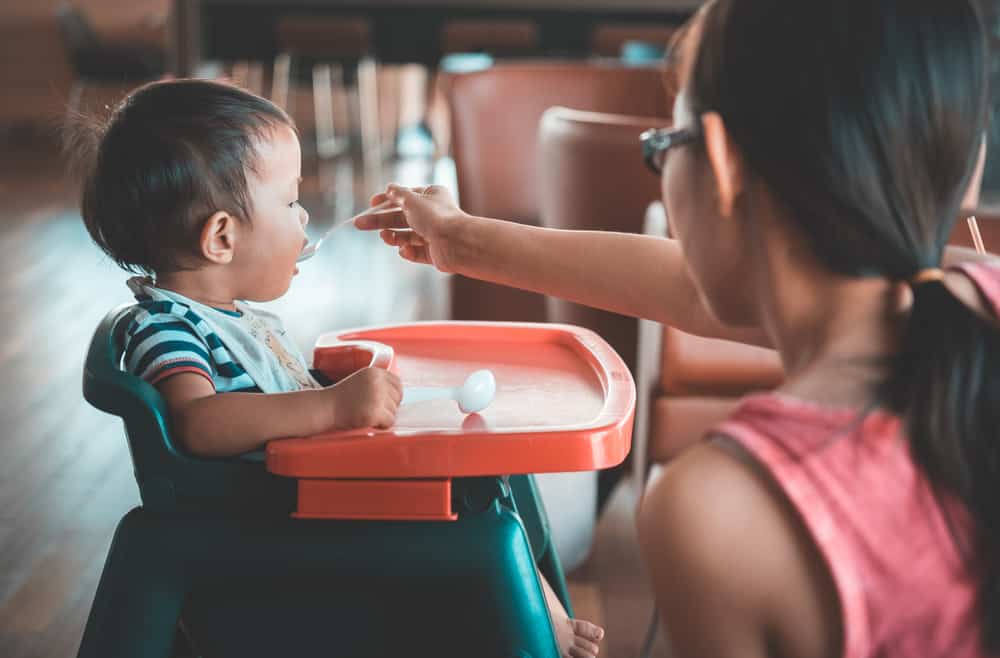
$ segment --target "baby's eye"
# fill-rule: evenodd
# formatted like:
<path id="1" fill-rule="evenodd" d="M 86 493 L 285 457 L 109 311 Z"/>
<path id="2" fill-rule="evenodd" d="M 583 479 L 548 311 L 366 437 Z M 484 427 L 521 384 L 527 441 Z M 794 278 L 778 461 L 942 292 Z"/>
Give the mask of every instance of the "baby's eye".
<path id="1" fill-rule="evenodd" d="M 288 204 L 289 207 L 292 208 L 299 204 L 299 200 L 297 198 L 296 200 Z"/>

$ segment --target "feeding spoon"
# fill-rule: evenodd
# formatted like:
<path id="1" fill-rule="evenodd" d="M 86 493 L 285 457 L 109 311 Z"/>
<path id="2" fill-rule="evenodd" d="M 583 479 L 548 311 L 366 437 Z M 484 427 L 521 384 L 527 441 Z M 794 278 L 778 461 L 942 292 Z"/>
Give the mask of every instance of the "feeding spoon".
<path id="1" fill-rule="evenodd" d="M 367 210 L 339 223 L 335 224 L 331 227 L 317 240 L 305 246 L 297 259 L 297 262 L 302 262 L 314 256 L 317 251 L 326 239 L 329 236 L 335 231 L 347 225 L 353 225 L 358 218 L 369 215 L 390 214 L 400 212 L 399 206 L 389 205 L 389 201 L 384 203 Z"/>

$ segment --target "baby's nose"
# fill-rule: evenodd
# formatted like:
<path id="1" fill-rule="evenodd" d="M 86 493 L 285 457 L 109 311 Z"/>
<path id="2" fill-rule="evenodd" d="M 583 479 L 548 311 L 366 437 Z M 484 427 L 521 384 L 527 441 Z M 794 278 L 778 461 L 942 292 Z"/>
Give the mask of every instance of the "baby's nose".
<path id="1" fill-rule="evenodd" d="M 300 222 L 302 226 L 306 226 L 309 221 L 309 213 L 305 208 L 300 206 Z"/>

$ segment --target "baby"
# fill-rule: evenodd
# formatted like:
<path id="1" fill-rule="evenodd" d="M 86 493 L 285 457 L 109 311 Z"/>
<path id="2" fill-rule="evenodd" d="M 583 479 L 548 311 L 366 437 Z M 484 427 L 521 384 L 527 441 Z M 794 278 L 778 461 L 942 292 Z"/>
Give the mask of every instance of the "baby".
<path id="1" fill-rule="evenodd" d="M 291 436 L 307 436 L 329 430 L 367 427 L 386 428 L 393 424 L 403 392 L 399 377 L 381 368 L 365 368 L 334 384 L 318 380 L 276 316 L 246 303 L 274 300 L 287 291 L 297 271 L 296 262 L 307 242 L 304 230 L 309 215 L 297 200 L 302 168 L 299 142 L 292 120 L 273 103 L 231 85 L 203 80 L 177 80 L 150 84 L 133 91 L 114 112 L 107 125 L 91 132 L 93 147 L 85 161 L 82 216 L 92 239 L 123 268 L 140 275 L 128 281 L 138 303 L 125 333 L 125 368 L 158 388 L 170 411 L 173 431 L 181 447 L 192 455 L 207 457 L 234 456 L 262 448 L 269 440 Z M 596 655 L 603 630 L 587 622 L 570 619 L 542 579 L 563 655 Z"/>

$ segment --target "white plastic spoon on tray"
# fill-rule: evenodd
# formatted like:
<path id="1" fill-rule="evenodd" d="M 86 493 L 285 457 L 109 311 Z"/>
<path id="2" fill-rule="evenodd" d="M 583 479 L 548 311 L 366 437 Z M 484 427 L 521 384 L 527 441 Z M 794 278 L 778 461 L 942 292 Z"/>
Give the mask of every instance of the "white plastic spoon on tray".
<path id="1" fill-rule="evenodd" d="M 456 388 L 442 387 L 408 387 L 404 389 L 403 397 L 400 404 L 405 405 L 422 401 L 442 399 L 452 399 L 456 401 L 461 411 L 466 414 L 475 413 L 483 410 L 491 404 L 496 391 L 496 380 L 491 370 L 479 370 L 470 374 L 462 385 Z"/>

